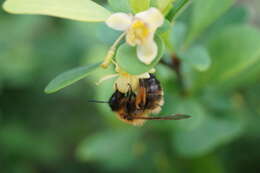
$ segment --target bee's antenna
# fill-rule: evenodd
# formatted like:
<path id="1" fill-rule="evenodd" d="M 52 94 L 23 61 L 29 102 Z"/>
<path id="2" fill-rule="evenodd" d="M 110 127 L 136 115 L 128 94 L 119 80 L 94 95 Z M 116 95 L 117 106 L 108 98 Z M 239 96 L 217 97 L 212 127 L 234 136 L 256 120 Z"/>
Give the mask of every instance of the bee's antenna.
<path id="1" fill-rule="evenodd" d="M 160 117 L 150 117 L 138 116 L 132 117 L 130 118 L 137 119 L 152 120 L 179 120 L 191 118 L 191 116 L 189 115 L 179 114 L 175 114 L 175 115 Z"/>
<path id="2" fill-rule="evenodd" d="M 88 102 L 99 103 L 110 103 L 108 101 L 104 101 L 92 100 L 88 100 Z"/>

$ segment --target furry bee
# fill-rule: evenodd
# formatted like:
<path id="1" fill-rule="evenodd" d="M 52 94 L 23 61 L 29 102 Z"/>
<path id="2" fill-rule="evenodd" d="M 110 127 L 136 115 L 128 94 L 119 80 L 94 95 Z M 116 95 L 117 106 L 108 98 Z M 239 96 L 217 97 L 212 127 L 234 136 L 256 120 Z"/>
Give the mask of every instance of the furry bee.
<path id="1" fill-rule="evenodd" d="M 139 79 L 139 87 L 136 93 L 132 91 L 131 87 L 130 85 L 127 93 L 121 93 L 118 89 L 113 93 L 108 102 L 111 110 L 117 114 L 119 119 L 127 123 L 134 125 L 142 125 L 147 120 L 177 120 L 189 118 L 191 117 L 189 115 L 177 114 L 171 116 L 163 117 L 149 117 L 148 114 L 155 114 L 161 112 L 161 107 L 164 103 L 163 95 L 163 91 L 160 83 L 153 74 L 150 74 L 150 77 L 146 79 Z"/>

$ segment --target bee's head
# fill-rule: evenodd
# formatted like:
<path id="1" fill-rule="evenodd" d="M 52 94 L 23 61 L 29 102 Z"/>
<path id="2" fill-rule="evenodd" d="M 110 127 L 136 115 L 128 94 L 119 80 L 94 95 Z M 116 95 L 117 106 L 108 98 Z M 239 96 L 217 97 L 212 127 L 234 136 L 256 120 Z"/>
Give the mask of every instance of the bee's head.
<path id="1" fill-rule="evenodd" d="M 110 107 L 112 111 L 117 111 L 119 110 L 122 103 L 124 99 L 125 95 L 126 94 L 122 93 L 118 90 L 116 90 L 112 95 L 109 100 L 109 102 L 108 102 Z"/>

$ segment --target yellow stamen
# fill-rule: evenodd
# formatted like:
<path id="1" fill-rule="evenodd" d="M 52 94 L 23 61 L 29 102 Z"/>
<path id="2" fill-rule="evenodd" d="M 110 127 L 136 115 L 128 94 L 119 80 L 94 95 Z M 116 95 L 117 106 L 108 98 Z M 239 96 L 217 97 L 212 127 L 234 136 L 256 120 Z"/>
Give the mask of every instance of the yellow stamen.
<path id="1" fill-rule="evenodd" d="M 149 34 L 149 32 L 150 32 L 148 27 L 143 21 L 139 20 L 135 20 L 132 24 L 130 28 L 128 29 L 127 33 L 126 40 L 130 45 L 135 46 L 137 43 L 138 45 L 143 43 L 147 38 Z"/>
<path id="2" fill-rule="evenodd" d="M 119 43 L 123 38 L 125 36 L 125 32 L 121 34 L 118 38 L 113 44 L 110 48 L 102 64 L 101 65 L 102 68 L 107 68 L 110 64 L 115 54 L 116 48 Z"/>

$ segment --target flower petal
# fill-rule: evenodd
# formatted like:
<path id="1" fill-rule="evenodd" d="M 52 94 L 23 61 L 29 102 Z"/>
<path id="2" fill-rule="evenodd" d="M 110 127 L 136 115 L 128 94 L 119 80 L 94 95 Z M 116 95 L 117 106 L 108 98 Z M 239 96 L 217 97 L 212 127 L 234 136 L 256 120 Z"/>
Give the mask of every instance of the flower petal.
<path id="1" fill-rule="evenodd" d="M 152 39 L 148 39 L 147 41 L 142 44 L 137 46 L 137 55 L 140 61 L 141 61 L 146 64 L 150 64 L 156 57 L 158 52 L 158 48 L 156 42 Z"/>
<path id="2" fill-rule="evenodd" d="M 106 24 L 110 27 L 116 30 L 118 30 L 122 31 L 127 30 L 129 26 L 130 26 L 132 22 L 133 16 L 129 15 L 125 13 L 116 13 L 112 14 L 106 21 Z"/>
<path id="3" fill-rule="evenodd" d="M 147 10 L 136 14 L 135 17 L 140 19 L 142 20 L 155 30 L 160 26 L 162 25 L 164 21 L 164 17 L 160 11 L 156 8 L 151 8 Z"/>

